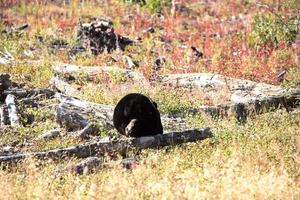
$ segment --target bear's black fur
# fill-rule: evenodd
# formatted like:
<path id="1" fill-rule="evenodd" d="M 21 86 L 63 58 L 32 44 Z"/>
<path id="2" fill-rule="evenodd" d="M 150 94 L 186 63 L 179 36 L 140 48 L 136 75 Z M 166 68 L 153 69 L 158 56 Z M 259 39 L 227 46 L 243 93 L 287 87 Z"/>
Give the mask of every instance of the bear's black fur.
<path id="1" fill-rule="evenodd" d="M 157 103 L 153 102 L 147 97 L 141 94 L 137 93 L 132 93 L 123 97 L 117 104 L 114 110 L 113 118 L 113 122 L 115 127 L 120 134 L 127 136 L 134 137 L 149 136 L 163 133 L 163 128 L 161 123 L 160 114 L 157 108 Z"/>

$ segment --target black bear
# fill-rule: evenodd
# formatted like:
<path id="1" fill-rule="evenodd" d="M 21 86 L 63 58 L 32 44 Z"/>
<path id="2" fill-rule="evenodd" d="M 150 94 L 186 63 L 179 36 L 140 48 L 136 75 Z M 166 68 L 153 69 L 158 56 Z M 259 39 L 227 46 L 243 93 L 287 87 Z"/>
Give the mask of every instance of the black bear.
<path id="1" fill-rule="evenodd" d="M 149 98 L 141 94 L 137 93 L 132 93 L 123 97 L 117 104 L 114 110 L 113 119 L 113 124 L 120 134 L 127 136 L 134 137 L 149 136 L 163 133 L 163 128 L 161 123 L 160 114 L 157 108 L 157 104 L 149 99 Z"/>

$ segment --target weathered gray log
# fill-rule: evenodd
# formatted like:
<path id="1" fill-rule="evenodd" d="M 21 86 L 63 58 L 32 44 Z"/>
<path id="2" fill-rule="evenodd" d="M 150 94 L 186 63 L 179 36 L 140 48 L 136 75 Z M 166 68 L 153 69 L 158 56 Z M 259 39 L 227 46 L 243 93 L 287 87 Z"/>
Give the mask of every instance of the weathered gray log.
<path id="1" fill-rule="evenodd" d="M 13 61 L 15 60 L 15 59 L 9 51 L 4 47 L 5 51 L 4 53 L 0 51 L 0 64 L 4 65 L 8 64 Z"/>
<path id="2" fill-rule="evenodd" d="M 57 76 L 55 76 L 50 80 L 50 84 L 54 87 L 54 89 L 69 96 L 80 96 L 80 93 L 78 89 L 75 88 L 77 87 L 72 86 L 63 79 Z"/>
<path id="3" fill-rule="evenodd" d="M 18 110 L 16 105 L 15 96 L 10 94 L 8 95 L 7 96 L 5 100 L 6 104 L 6 105 L 8 109 L 8 113 L 10 124 L 10 125 L 14 127 L 16 126 L 20 126 L 21 124 L 18 114 Z"/>
<path id="4" fill-rule="evenodd" d="M 94 122 L 102 127 L 106 130 L 113 129 L 112 119 L 113 113 L 113 107 L 111 106 L 93 103 L 77 99 L 77 98 L 65 96 L 61 94 L 57 93 L 55 96 L 60 103 L 58 107 L 56 112 L 56 116 L 57 122 L 61 125 L 65 127 L 70 131 L 79 130 L 85 128 L 90 122 Z"/>
<path id="5" fill-rule="evenodd" d="M 42 88 L 30 90 L 26 90 L 21 88 L 15 88 L 13 89 L 6 90 L 2 93 L 5 95 L 11 94 L 19 98 L 31 97 L 39 95 L 44 96 L 48 98 L 53 97 L 55 93 L 55 92 L 51 90 L 46 88 Z"/>
<path id="6" fill-rule="evenodd" d="M 77 78 L 85 74 L 88 79 L 90 79 L 96 76 L 96 75 L 105 74 L 109 75 L 114 74 L 121 74 L 126 80 L 130 80 L 138 82 L 146 80 L 144 76 L 140 73 L 135 71 L 133 71 L 118 67 L 95 66 L 81 66 L 69 64 L 61 63 L 57 63 L 52 66 L 55 73 L 62 75 L 67 75 L 72 77 Z"/>
<path id="7" fill-rule="evenodd" d="M 170 85 L 175 86 L 180 86 L 189 87 L 191 86 L 197 88 L 212 88 L 215 90 L 226 90 L 232 94 L 231 101 L 234 103 L 246 103 L 251 100 L 255 100 L 258 98 L 263 98 L 271 96 L 281 96 L 286 95 L 287 91 L 281 87 L 264 83 L 259 83 L 252 81 L 248 80 L 238 79 L 232 78 L 217 74 L 207 73 L 191 73 L 189 74 L 174 74 L 160 75 L 159 79 L 161 83 Z"/>
<path id="8" fill-rule="evenodd" d="M 289 111 L 293 107 L 297 106 L 297 96 L 285 96 L 281 97 L 269 97 L 257 100 L 244 103 L 234 103 L 222 105 L 212 106 L 201 106 L 200 108 L 187 111 L 191 114 L 201 113 L 212 116 L 214 118 L 223 118 L 231 116 L 235 117 L 240 122 L 245 122 L 248 116 L 252 116 L 258 114 L 260 114 L 271 111 L 269 110 L 281 109 L 283 108 Z"/>
<path id="9" fill-rule="evenodd" d="M 6 125 L 8 125 L 8 110 L 7 106 L 3 105 L 5 106 L 1 106 L 0 109 L 0 127 L 2 127 Z"/>
<path id="10" fill-rule="evenodd" d="M 150 148 L 157 148 L 165 146 L 174 145 L 178 145 L 183 143 L 200 141 L 213 136 L 209 128 L 200 129 L 190 130 L 179 132 L 174 132 L 152 136 L 136 138 L 132 138 L 124 140 L 118 140 L 106 142 L 96 142 L 63 148 L 50 150 L 49 151 L 21 154 L 17 154 L 9 156 L 0 156 L 0 164 L 8 162 L 14 162 L 25 158 L 30 156 L 39 159 L 43 159 L 47 158 L 54 159 L 70 157 L 84 158 L 97 155 L 98 156 L 103 156 L 107 154 L 123 154 L 130 150 L 134 149 L 138 150 Z"/>
<path id="11" fill-rule="evenodd" d="M 8 156 L 13 155 L 20 152 L 19 151 L 17 148 L 10 146 L 5 146 L 1 148 L 0 151 L 0 156 Z"/>

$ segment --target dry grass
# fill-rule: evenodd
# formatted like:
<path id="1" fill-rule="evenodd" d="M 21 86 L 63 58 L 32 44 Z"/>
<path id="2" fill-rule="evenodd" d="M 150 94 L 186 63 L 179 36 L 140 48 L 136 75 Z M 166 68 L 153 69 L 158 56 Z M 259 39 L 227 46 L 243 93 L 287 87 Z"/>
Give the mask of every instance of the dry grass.
<path id="1" fill-rule="evenodd" d="M 9 173 L 6 169 L 0 172 L 0 185 L 1 199 L 128 199 L 299 199 L 300 195 L 299 166 L 300 141 L 299 134 L 300 115 L 277 111 L 278 112 L 265 114 L 252 120 L 245 126 L 239 126 L 233 121 L 216 122 L 202 117 L 189 119 L 193 123 L 200 126 L 206 123 L 212 127 L 215 137 L 198 143 L 192 143 L 170 148 L 165 148 L 158 150 L 146 150 L 140 153 L 141 160 L 140 164 L 136 165 L 133 170 L 126 170 L 118 166 L 107 167 L 92 174 L 79 176 L 67 173 L 59 178 L 54 176 L 54 170 L 58 166 L 54 163 L 35 164 L 32 160 L 28 160 L 14 168 Z"/>
<path id="2" fill-rule="evenodd" d="M 71 45 L 75 44 L 75 29 L 80 16 L 84 19 L 93 16 L 111 18 L 114 22 L 116 32 L 131 38 L 142 37 L 143 41 L 140 45 L 131 47 L 124 52 L 115 52 L 111 55 L 116 58 L 127 55 L 140 64 L 137 70 L 149 77 L 153 74 L 153 62 L 159 56 L 165 57 L 166 63 L 162 65 L 161 73 L 216 72 L 234 77 L 279 84 L 276 80 L 276 74 L 285 68 L 288 72 L 285 84 L 289 87 L 299 86 L 299 45 L 283 43 L 276 48 L 267 46 L 257 49 L 250 47 L 247 42 L 253 15 L 272 12 L 263 7 L 256 6 L 257 1 L 230 1 L 202 4 L 198 1 L 190 0 L 186 1 L 187 5 L 199 14 L 173 13 L 167 7 L 162 11 L 164 15 L 163 19 L 143 8 L 125 5 L 117 1 L 105 1 L 101 3 L 97 1 L 73 1 L 69 4 L 50 3 L 46 1 L 11 0 L 0 2 L 0 29 L 12 25 L 17 26 L 25 22 L 30 23 L 30 29 L 21 36 L 8 36 L 0 33 L 0 50 L 3 54 L 7 49 L 15 59 L 11 64 L 0 66 L 0 73 L 9 73 L 13 80 L 30 88 L 48 86 L 53 73 L 51 66 L 56 61 L 88 65 L 109 65 L 126 67 L 126 63 L 122 59 L 115 61 L 107 54 L 96 56 L 79 55 L 74 57 L 69 57 L 66 50 L 55 51 L 48 46 L 56 38 L 66 39 Z M 3 166 L 0 171 L 0 199 L 224 199 L 300 199 L 300 110 L 290 113 L 283 111 L 271 112 L 252 118 L 243 126 L 237 124 L 234 119 L 215 121 L 202 116 L 187 117 L 191 127 L 211 127 L 215 136 L 202 142 L 139 152 L 140 163 L 131 170 L 126 170 L 119 166 L 111 166 L 90 174 L 80 176 L 67 173 L 60 177 L 54 177 L 55 168 L 75 162 L 74 160 L 66 160 L 61 163 L 50 162 L 38 163 L 30 159 L 10 168 Z M 182 90 L 159 86 L 123 84 L 122 75 L 114 74 L 109 77 L 101 77 L 94 83 L 88 83 L 84 80 L 77 80 L 84 91 L 83 98 L 95 102 L 114 105 L 120 97 L 130 92 L 141 92 L 150 96 L 157 102 L 162 113 L 179 113 L 202 104 L 217 104 L 228 98 L 223 90 L 211 98 L 197 91 Z M 0 146 L 10 145 L 14 146 L 31 140 L 45 131 L 58 126 L 54 121 L 54 112 L 47 110 L 24 110 L 35 117 L 35 122 L 23 128 L 0 130 Z M 66 138 L 37 143 L 31 150 L 42 150 L 74 144 L 80 142 L 73 138 Z M 197 62 L 192 61 L 189 50 L 190 46 L 195 46 L 204 52 L 204 58 Z M 292 13 L 297 1 L 285 1 L 296 2 L 293 7 L 278 6 L 277 11 L 286 16 Z M 245 20 L 231 20 L 234 15 L 244 14 Z M 155 33 L 141 33 L 150 26 L 155 27 Z M 269 0 L 261 2 L 272 6 L 278 2 Z M 39 42 L 36 36 L 44 36 L 44 43 Z M 33 56 L 24 55 L 26 50 L 32 51 Z M 185 44 L 187 48 L 178 47 Z M 109 162 L 111 158 L 104 158 Z"/>

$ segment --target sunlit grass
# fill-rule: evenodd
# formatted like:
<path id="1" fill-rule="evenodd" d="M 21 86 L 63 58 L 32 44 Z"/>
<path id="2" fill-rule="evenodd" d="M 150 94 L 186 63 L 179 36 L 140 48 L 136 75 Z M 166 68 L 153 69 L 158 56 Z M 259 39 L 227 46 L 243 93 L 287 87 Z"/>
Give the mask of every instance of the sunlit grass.
<path id="1" fill-rule="evenodd" d="M 80 77 L 71 84 L 79 84 L 82 94 L 80 98 L 90 101 L 114 106 L 126 94 L 136 92 L 145 94 L 157 102 L 159 111 L 163 114 L 179 114 L 187 120 L 191 128 L 210 127 L 215 136 L 200 142 L 139 152 L 139 164 L 131 170 L 127 170 L 118 165 L 109 166 L 92 174 L 83 175 L 65 174 L 59 177 L 54 176 L 54 170 L 76 161 L 67 159 L 60 162 L 26 160 L 11 168 L 3 167 L 0 171 L 0 199 L 300 199 L 300 116 L 299 111 L 288 113 L 282 110 L 272 112 L 249 118 L 246 124 L 240 126 L 235 119 L 215 120 L 202 115 L 190 116 L 185 115 L 187 111 L 205 104 L 218 104 L 227 98 L 222 90 L 207 101 L 205 94 L 148 83 L 128 83 L 123 73 L 111 73 L 98 75 L 93 82 L 88 82 L 86 77 Z M 9 73 L 13 81 L 26 88 L 49 87 L 49 81 L 54 75 L 52 65 L 57 62 L 64 62 L 81 65 L 128 67 L 122 56 L 128 55 L 139 64 L 135 71 L 143 73 L 148 79 L 154 73 L 153 66 L 156 59 L 161 56 L 166 59 L 159 73 L 215 72 L 235 77 L 279 84 L 276 78 L 277 73 L 287 69 L 287 75 L 283 85 L 289 88 L 299 88 L 299 60 L 297 44 L 280 44 L 277 48 L 263 47 L 259 51 L 247 45 L 247 38 L 251 28 L 251 20 L 256 13 L 265 12 L 255 5 L 256 1 L 226 1 L 208 5 L 195 1 L 185 1 L 186 5 L 198 13 L 192 16 L 185 13 L 172 14 L 168 7 L 162 10 L 161 16 L 149 12 L 144 8 L 122 4 L 115 1 L 69 1 L 72 3 L 50 3 L 46 1 L 15 1 L 0 2 L 6 6 L 1 11 L 0 30 L 10 25 L 19 26 L 26 22 L 31 26 L 22 34 L 7 35 L 0 32 L 0 52 L 11 54 L 14 59 L 8 64 L 0 64 L 0 73 Z M 55 121 L 55 109 L 24 109 L 22 118 L 26 126 L 17 128 L 7 127 L 0 131 L 0 147 L 12 146 L 25 151 L 39 151 L 69 146 L 84 142 L 70 134 L 65 136 L 43 141 L 34 141 L 38 136 L 51 129 L 58 129 L 65 132 Z M 70 57 L 68 50 L 77 43 L 76 36 L 76 26 L 80 19 L 87 20 L 91 17 L 110 18 L 114 22 L 115 32 L 131 38 L 142 37 L 140 44 L 126 48 L 125 52 L 117 52 L 95 56 L 85 53 Z M 195 46 L 204 53 L 204 58 L 195 63 L 190 62 L 190 46 Z M 51 42 L 57 39 L 65 39 L 69 44 L 69 48 L 57 50 L 51 48 Z M 284 15 L 289 15 L 294 8 L 285 7 L 285 3 L 277 8 Z M 155 27 L 155 33 L 141 32 L 151 26 Z M 278 1 L 262 1 L 268 5 L 276 5 Z M 231 20 L 240 15 L 244 15 L 245 20 Z M 29 142 L 34 144 L 23 149 L 22 145 Z M 28 123 L 29 116 L 35 118 L 33 123 Z M 105 161 L 110 162 L 115 158 L 105 157 Z M 231 28 L 238 32 L 228 33 Z M 42 36 L 44 41 L 39 41 L 38 36 Z M 101 135 L 107 135 L 105 131 Z"/>
<path id="2" fill-rule="evenodd" d="M 298 128 L 300 121 L 300 114 L 291 114 L 280 111 L 276 112 L 265 114 L 251 120 L 244 126 L 239 126 L 233 121 L 216 122 L 206 118 L 200 117 L 192 118 L 191 122 L 196 126 L 210 125 L 215 135 L 214 137 L 201 142 L 186 144 L 175 147 L 163 148 L 159 150 L 144 150 L 140 155 L 141 159 L 139 164 L 132 171 L 128 171 L 118 166 L 109 167 L 90 175 L 78 176 L 67 173 L 60 178 L 54 178 L 55 165 L 46 163 L 41 166 L 36 166 L 32 160 L 26 165 L 20 165 L 18 171 L 12 172 L 0 171 L 0 190 L 4 192 L 2 198 L 20 198 L 24 199 L 43 198 L 75 199 L 79 198 L 134 199 L 138 198 L 197 199 L 201 198 L 218 199 L 296 199 L 300 196 L 299 185 L 299 157 L 300 141 Z M 26 191 L 25 196 L 22 191 Z"/>

